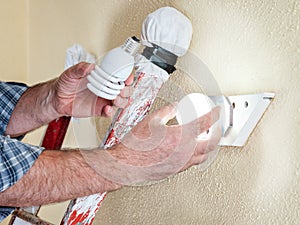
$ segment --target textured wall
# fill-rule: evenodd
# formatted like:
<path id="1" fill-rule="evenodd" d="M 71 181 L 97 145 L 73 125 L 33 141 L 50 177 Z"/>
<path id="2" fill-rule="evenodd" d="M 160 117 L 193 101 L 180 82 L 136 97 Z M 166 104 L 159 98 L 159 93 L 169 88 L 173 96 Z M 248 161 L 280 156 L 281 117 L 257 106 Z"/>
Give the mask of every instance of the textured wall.
<path id="1" fill-rule="evenodd" d="M 200 171 L 195 167 L 158 184 L 144 187 L 127 187 L 109 194 L 104 202 L 94 224 L 206 224 L 210 225 L 221 224 L 239 225 L 243 224 L 299 224 L 300 218 L 300 154 L 299 150 L 300 120 L 300 39 L 300 0 L 266 0 L 256 1 L 228 0 L 188 0 L 161 1 L 147 0 L 113 0 L 109 1 L 99 0 L 69 0 L 61 1 L 31 0 L 29 6 L 30 37 L 29 42 L 29 82 L 33 83 L 55 77 L 63 70 L 66 48 L 75 43 L 79 43 L 98 55 L 119 44 L 128 36 L 140 33 L 141 24 L 146 15 L 159 7 L 167 5 L 176 7 L 191 19 L 194 29 L 191 51 L 205 62 L 213 73 L 224 95 L 265 92 L 276 92 L 276 97 L 245 146 L 241 148 L 222 148 L 213 164 L 206 171 Z M 67 145 L 72 143 L 70 133 Z"/>
<path id="2" fill-rule="evenodd" d="M 0 10 L 0 47 L 1 51 L 0 58 L 0 80 L 16 80 L 25 81 L 27 72 L 27 24 L 27 9 L 26 4 L 27 0 L 22 1 L 18 0 L 6 1 L 2 0 Z"/>
<path id="3" fill-rule="evenodd" d="M 181 1 L 151 1 L 143 7 L 141 12 L 136 8 L 142 1 L 129 2 L 127 8 L 135 11 L 133 19 L 134 25 L 138 24 L 144 16 L 154 8 L 164 5 L 174 6 L 185 13 L 192 21 L 194 28 L 194 33 L 191 50 L 205 62 L 214 74 L 224 94 L 253 93 L 267 91 L 276 92 L 276 97 L 248 142 L 245 147 L 239 149 L 231 148 L 222 148 L 216 160 L 206 171 L 202 172 L 195 167 L 155 186 L 127 188 L 109 194 L 98 215 L 96 224 L 237 224 L 299 224 L 300 216 L 299 134 L 300 122 L 300 64 L 300 29 L 300 1 L 294 1 L 188 1 Z M 132 26 L 132 22 L 124 20 L 122 22 L 117 20 L 124 33 L 128 33 L 126 28 Z"/>

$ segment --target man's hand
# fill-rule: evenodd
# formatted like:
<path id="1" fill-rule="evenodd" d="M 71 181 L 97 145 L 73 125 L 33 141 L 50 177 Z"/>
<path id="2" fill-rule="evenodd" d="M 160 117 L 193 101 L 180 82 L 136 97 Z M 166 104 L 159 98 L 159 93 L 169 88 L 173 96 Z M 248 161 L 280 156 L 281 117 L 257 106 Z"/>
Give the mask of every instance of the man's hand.
<path id="1" fill-rule="evenodd" d="M 127 103 L 126 99 L 130 96 L 130 87 L 125 87 L 121 92 L 119 96 L 113 101 L 101 98 L 100 98 L 87 89 L 87 82 L 88 84 L 87 76 L 94 68 L 96 65 L 82 62 L 68 69 L 56 80 L 55 85 L 54 93 L 53 104 L 58 113 L 62 115 L 67 115 L 77 117 L 102 116 L 111 116 L 113 112 L 112 111 L 112 106 L 115 105 L 119 107 L 124 107 Z M 133 75 L 131 75 L 124 84 L 129 85 L 133 82 Z"/>
<path id="2" fill-rule="evenodd" d="M 220 107 L 216 107 L 212 111 L 201 117 L 185 125 L 175 125 L 169 126 L 165 124 L 175 116 L 175 106 L 170 105 L 164 107 L 149 115 L 142 121 L 134 127 L 132 131 L 121 141 L 121 144 L 114 146 L 109 151 L 102 151 L 98 158 L 86 151 L 81 152 L 87 163 L 101 176 L 110 181 L 124 185 L 129 185 L 141 182 L 155 180 L 159 180 L 175 174 L 188 168 L 193 165 L 199 164 L 206 160 L 209 152 L 215 149 L 221 137 L 221 132 L 220 127 L 214 127 L 210 136 L 207 140 L 199 140 L 198 137 L 201 133 L 206 132 L 219 118 Z"/>
<path id="3" fill-rule="evenodd" d="M 94 64 L 84 63 L 80 63 L 64 71 L 60 77 L 31 87 L 26 90 L 19 100 L 13 112 L 7 127 L 6 130 L 6 134 L 13 137 L 22 135 L 43 125 L 47 124 L 53 120 L 63 116 L 85 117 L 96 116 L 112 116 L 113 112 L 113 105 L 123 108 L 127 104 L 127 100 L 131 93 L 131 87 L 125 87 L 117 98 L 113 101 L 108 100 L 98 97 L 88 90 L 86 86 L 87 82 L 87 76 L 94 67 Z M 124 84 L 129 85 L 133 82 L 133 74 L 132 73 Z"/>
<path id="4" fill-rule="evenodd" d="M 25 176 L 15 184 L 0 194 L 0 205 L 13 206 L 28 206 L 46 204 L 94 194 L 100 192 L 110 191 L 118 189 L 125 185 L 135 184 L 139 182 L 149 181 L 162 179 L 186 169 L 193 165 L 201 163 L 207 158 L 208 152 L 215 149 L 221 136 L 218 128 L 213 132 L 210 139 L 199 141 L 196 137 L 201 133 L 211 127 L 219 117 L 219 108 L 215 108 L 209 113 L 185 125 L 166 126 L 166 122 L 174 116 L 175 110 L 173 106 L 166 106 L 148 116 L 133 129 L 132 134 L 127 135 L 124 142 L 114 146 L 108 150 L 72 150 L 68 151 L 52 150 L 45 150 Z"/>

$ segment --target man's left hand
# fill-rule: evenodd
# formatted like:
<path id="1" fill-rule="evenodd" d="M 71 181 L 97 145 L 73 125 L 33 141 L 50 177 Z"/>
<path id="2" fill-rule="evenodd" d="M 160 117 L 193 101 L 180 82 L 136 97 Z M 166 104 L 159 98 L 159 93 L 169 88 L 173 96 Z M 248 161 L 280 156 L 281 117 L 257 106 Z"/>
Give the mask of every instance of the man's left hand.
<path id="1" fill-rule="evenodd" d="M 121 92 L 119 96 L 113 101 L 101 98 L 92 93 L 87 87 L 88 80 L 87 79 L 87 75 L 94 69 L 95 65 L 89 63 L 81 62 L 63 72 L 61 76 L 55 81 L 53 104 L 56 110 L 59 114 L 77 117 L 102 116 L 112 116 L 113 112 L 113 105 L 116 105 L 118 107 L 124 107 L 127 103 L 127 99 L 131 93 L 130 88 L 132 87 L 125 87 Z M 125 81 L 126 85 L 130 85 L 133 80 L 133 75 L 130 75 L 126 82 Z"/>

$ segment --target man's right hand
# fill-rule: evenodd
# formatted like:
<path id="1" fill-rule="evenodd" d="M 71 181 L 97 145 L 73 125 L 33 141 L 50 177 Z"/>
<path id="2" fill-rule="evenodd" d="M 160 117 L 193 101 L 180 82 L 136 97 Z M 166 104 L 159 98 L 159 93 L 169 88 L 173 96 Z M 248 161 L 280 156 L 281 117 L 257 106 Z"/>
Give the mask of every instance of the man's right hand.
<path id="1" fill-rule="evenodd" d="M 209 113 L 185 125 L 166 126 L 167 121 L 175 115 L 175 106 L 166 106 L 146 117 L 127 135 L 122 143 L 114 146 L 108 150 L 71 150 L 67 151 L 55 150 L 46 150 L 42 153 L 29 171 L 14 185 L 0 193 L 0 205 L 11 206 L 27 206 L 47 204 L 55 202 L 59 202 L 97 193 L 115 190 L 120 188 L 124 185 L 130 185 L 138 183 L 162 179 L 186 169 L 193 165 L 199 164 L 206 160 L 208 152 L 215 149 L 221 136 L 221 132 L 217 129 L 215 133 L 213 132 L 210 139 L 199 141 L 197 136 L 211 127 L 219 117 L 219 108 L 215 108 Z"/>
<path id="2" fill-rule="evenodd" d="M 86 151 L 82 151 L 82 154 L 88 164 L 100 175 L 114 183 L 118 183 L 122 185 L 129 185 L 141 182 L 155 180 L 159 180 L 182 171 L 194 165 L 200 164 L 206 160 L 209 152 L 216 148 L 221 136 L 220 128 L 212 129 L 211 139 L 203 140 L 196 139 L 200 134 L 208 130 L 219 118 L 220 107 L 216 107 L 212 111 L 201 117 L 185 125 L 175 125 L 169 126 L 165 124 L 176 115 L 176 106 L 170 105 L 161 108 L 147 117 L 132 129 L 121 142 L 121 144 L 114 146 L 109 151 L 101 151 L 101 155 L 96 159 Z"/>

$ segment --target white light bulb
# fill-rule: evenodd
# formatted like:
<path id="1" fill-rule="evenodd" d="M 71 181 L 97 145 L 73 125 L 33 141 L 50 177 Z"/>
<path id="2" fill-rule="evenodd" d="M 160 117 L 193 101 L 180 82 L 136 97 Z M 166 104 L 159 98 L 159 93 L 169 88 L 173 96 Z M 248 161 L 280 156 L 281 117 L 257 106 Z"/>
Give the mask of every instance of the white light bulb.
<path id="1" fill-rule="evenodd" d="M 128 78 L 132 71 L 134 66 L 134 56 L 137 52 L 140 46 L 139 39 L 132 37 L 127 39 L 125 43 L 121 46 L 113 49 L 106 54 L 100 64 L 100 66 L 96 65 L 94 70 L 89 74 L 87 78 L 89 82 L 87 85 L 88 89 L 98 96 L 106 99 L 111 100 L 115 99 L 124 87 L 125 86 L 124 82 Z"/>
<path id="2" fill-rule="evenodd" d="M 203 94 L 199 93 L 192 93 L 187 95 L 179 101 L 177 108 L 176 118 L 179 124 L 186 124 L 204 115 L 212 110 L 215 106 L 214 102 L 207 96 Z M 208 132 L 206 131 L 200 134 L 197 138 L 199 140 L 206 140 L 210 138 L 212 133 L 211 128 L 210 128 Z"/>

